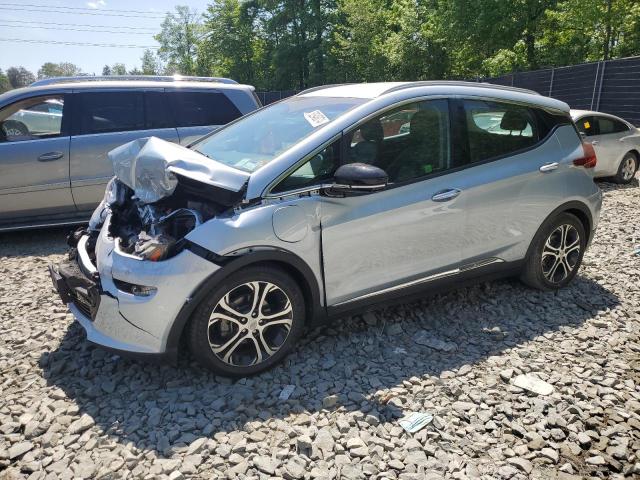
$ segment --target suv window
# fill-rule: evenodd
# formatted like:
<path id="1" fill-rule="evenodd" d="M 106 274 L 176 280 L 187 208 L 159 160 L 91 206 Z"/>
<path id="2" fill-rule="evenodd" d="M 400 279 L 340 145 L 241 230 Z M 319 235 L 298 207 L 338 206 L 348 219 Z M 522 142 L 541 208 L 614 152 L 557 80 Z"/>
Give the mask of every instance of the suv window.
<path id="1" fill-rule="evenodd" d="M 600 135 L 616 133 L 624 132 L 630 129 L 623 123 L 614 119 L 608 117 L 604 117 L 598 116 L 597 119 L 599 130 Z"/>
<path id="2" fill-rule="evenodd" d="M 541 137 L 536 120 L 536 112 L 531 108 L 514 104 L 491 101 L 469 100 L 462 100 L 463 125 L 467 133 L 467 139 L 466 146 L 470 163 L 482 161 L 510 154 L 530 147 L 536 144 Z"/>
<path id="3" fill-rule="evenodd" d="M 12 142 L 57 137 L 61 135 L 63 130 L 64 95 L 49 95 L 29 98 L 12 104 L 0 110 L 0 142 L 10 141 Z"/>
<path id="4" fill-rule="evenodd" d="M 177 127 L 203 126 L 224 125 L 241 116 L 240 112 L 224 93 L 212 91 L 194 92 L 182 92 L 174 91 L 167 93 L 169 100 L 169 104 L 175 118 Z"/>
<path id="5" fill-rule="evenodd" d="M 349 139 L 347 147 L 347 161 L 371 164 L 379 167 L 387 172 L 390 182 L 404 182 L 453 167 L 450 160 L 449 122 L 448 100 L 430 100 L 401 106 L 364 123 L 347 134 L 345 138 Z"/>
<path id="6" fill-rule="evenodd" d="M 171 119 L 167 108 L 166 95 L 164 92 L 145 92 L 145 108 L 146 128 L 151 129 L 169 128 L 174 126 Z"/>
<path id="7" fill-rule="evenodd" d="M 583 134 L 588 137 L 589 136 L 593 136 L 598 134 L 598 126 L 595 117 L 591 116 L 587 116 L 582 118 L 577 121 L 576 126 L 579 132 Z"/>
<path id="8" fill-rule="evenodd" d="M 84 92 L 76 95 L 78 103 L 78 114 L 74 116 L 74 123 L 78 126 L 74 130 L 81 134 L 90 134 L 112 132 L 141 130 L 145 128 L 144 119 L 143 92 Z"/>

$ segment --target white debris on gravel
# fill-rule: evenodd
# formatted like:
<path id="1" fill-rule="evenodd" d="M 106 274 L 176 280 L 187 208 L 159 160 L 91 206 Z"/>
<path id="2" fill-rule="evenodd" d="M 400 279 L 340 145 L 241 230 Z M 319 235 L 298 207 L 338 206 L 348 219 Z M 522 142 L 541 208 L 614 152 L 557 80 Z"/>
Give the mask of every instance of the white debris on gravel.
<path id="1" fill-rule="evenodd" d="M 532 375 L 521 374 L 517 376 L 513 381 L 513 385 L 528 391 L 535 393 L 539 395 L 549 395 L 554 392 L 554 387 L 548 383 Z"/>
<path id="2" fill-rule="evenodd" d="M 294 479 L 529 479 L 640 478 L 640 260 L 630 252 L 640 239 L 640 189 L 636 183 L 630 187 L 600 184 L 606 192 L 601 222 L 580 274 L 569 287 L 557 293 L 532 291 L 513 279 L 490 282 L 341 321 L 310 333 L 281 366 L 255 377 L 234 381 L 214 376 L 183 355 L 178 367 L 141 363 L 120 358 L 87 343 L 81 329 L 52 291 L 46 264 L 65 258 L 65 232 L 59 230 L 1 234 L 0 242 L 0 479 L 179 479 L 183 478 Z M 406 433 L 397 421 L 411 412 L 430 412 L 434 420 L 416 433 Z M 553 394 L 534 394 L 516 385 L 525 374 L 553 386 Z M 286 385 L 296 386 L 287 401 L 278 398 Z"/>

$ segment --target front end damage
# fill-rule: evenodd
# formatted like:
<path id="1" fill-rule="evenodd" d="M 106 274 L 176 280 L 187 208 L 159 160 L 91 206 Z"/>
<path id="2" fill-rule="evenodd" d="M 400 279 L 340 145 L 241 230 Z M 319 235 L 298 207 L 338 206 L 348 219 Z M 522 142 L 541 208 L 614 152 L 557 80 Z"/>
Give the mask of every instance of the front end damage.
<path id="1" fill-rule="evenodd" d="M 171 328 L 180 311 L 200 284 L 221 267 L 191 251 L 185 236 L 204 223 L 218 216 L 228 214 L 242 200 L 248 174 L 229 168 L 188 149 L 152 137 L 131 142 L 110 152 L 116 175 L 107 187 L 104 199 L 91 218 L 88 228 L 76 231 L 69 238 L 70 249 L 68 261 L 50 267 L 53 283 L 60 296 L 86 331 L 88 340 L 108 348 L 132 354 L 176 354 L 167 348 Z"/>

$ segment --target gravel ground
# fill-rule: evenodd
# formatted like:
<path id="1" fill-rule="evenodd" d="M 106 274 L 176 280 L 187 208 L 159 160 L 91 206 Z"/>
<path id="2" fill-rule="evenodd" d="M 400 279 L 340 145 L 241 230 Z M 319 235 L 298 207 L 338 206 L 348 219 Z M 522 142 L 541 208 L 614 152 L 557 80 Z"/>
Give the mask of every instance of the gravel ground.
<path id="1" fill-rule="evenodd" d="M 52 291 L 46 267 L 65 253 L 64 231 L 43 231 L 0 235 L 0 459 L 0 478 L 243 478 L 328 479 L 529 478 L 560 479 L 640 477 L 640 257 L 632 255 L 634 245 L 640 245 L 640 189 L 637 181 L 627 188 L 601 183 L 606 193 L 600 227 L 580 273 L 570 287 L 556 294 L 533 291 L 512 280 L 484 283 L 419 302 L 357 316 L 310 333 L 300 347 L 279 367 L 262 375 L 233 383 L 206 372 L 184 355 L 178 367 L 131 362 L 87 344 L 81 330 Z M 431 413 L 434 420 L 415 434 L 404 433 L 397 420 L 409 412 Z M 296 385 L 289 400 L 278 399 L 284 386 Z"/>

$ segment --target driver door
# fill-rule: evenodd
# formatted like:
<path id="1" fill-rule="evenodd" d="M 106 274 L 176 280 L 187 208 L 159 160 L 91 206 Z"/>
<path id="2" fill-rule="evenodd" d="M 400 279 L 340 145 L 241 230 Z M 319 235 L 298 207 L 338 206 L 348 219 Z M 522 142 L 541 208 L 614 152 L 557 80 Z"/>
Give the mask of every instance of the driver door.
<path id="1" fill-rule="evenodd" d="M 323 197 L 321 205 L 322 256 L 324 266 L 326 301 L 328 306 L 336 306 L 386 293 L 451 275 L 462 259 L 465 214 L 460 205 L 465 193 L 457 189 L 464 171 L 454 171 L 456 166 L 451 154 L 448 101 L 444 100 L 431 100 L 402 105 L 390 110 L 344 134 L 343 158 L 347 161 L 370 163 L 384 168 L 390 174 L 389 185 L 385 190 L 367 194 L 339 198 Z M 411 117 L 397 129 L 385 131 L 385 126 L 401 112 L 412 112 Z M 356 144 L 359 139 L 369 142 L 364 149 Z M 384 132 L 376 137 L 371 131 Z"/>
<path id="2" fill-rule="evenodd" d="M 58 214 L 66 215 L 76 211 L 70 188 L 69 171 L 69 155 L 68 110 L 65 100 L 68 95 L 62 94 L 54 94 L 23 99 L 0 109 L 0 120 L 4 133 L 0 137 L 0 222 L 18 220 L 28 222 L 38 217 L 47 217 Z"/>

